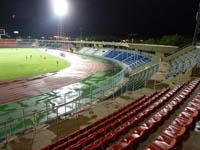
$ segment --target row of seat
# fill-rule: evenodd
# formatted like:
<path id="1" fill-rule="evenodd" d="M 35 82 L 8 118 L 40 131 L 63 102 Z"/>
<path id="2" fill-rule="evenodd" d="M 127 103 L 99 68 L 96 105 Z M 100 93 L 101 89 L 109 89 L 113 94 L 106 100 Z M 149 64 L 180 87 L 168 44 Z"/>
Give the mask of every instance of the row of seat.
<path id="1" fill-rule="evenodd" d="M 156 102 L 151 106 L 147 108 L 145 105 L 148 103 L 152 104 L 152 102 L 150 101 L 143 105 L 146 109 L 131 119 L 128 120 L 117 128 L 113 130 L 109 133 L 103 137 L 97 140 L 92 144 L 84 148 L 84 150 L 98 150 L 105 149 L 108 145 L 116 140 L 122 135 L 126 134 L 128 131 L 129 130 L 134 127 L 151 113 L 155 111 L 157 109 L 165 102 L 171 98 L 176 92 L 180 90 L 181 87 L 177 88 L 172 91 L 167 93 L 164 97 L 166 98 L 164 102 L 164 99 L 162 104 L 161 102 L 158 106 L 157 104 L 159 104 Z M 134 111 L 130 111 L 130 114 L 134 113 Z"/>
<path id="2" fill-rule="evenodd" d="M 108 150 L 127 150 L 131 149 L 138 143 L 144 140 L 150 133 L 154 131 L 155 128 L 159 126 L 162 122 L 174 112 L 180 104 L 190 96 L 199 83 L 199 79 L 198 81 L 195 81 L 189 84 L 179 96 L 175 98 L 167 105 L 162 109 L 151 117 L 149 118 L 142 124 L 136 128 L 129 134 L 123 138 L 116 144 L 111 146 Z M 159 102 L 156 102 L 158 103 L 153 105 L 155 106 L 160 106 L 160 102 L 161 103 L 166 100 L 164 99 L 160 99 Z M 151 110 L 150 108 L 149 112 Z"/>
<path id="3" fill-rule="evenodd" d="M 57 142 L 50 145 L 43 149 L 51 149 L 57 146 L 67 142 L 71 140 L 71 141 L 75 142 L 82 137 L 86 136 L 87 134 L 87 137 L 89 133 L 91 134 L 97 130 L 118 119 L 119 121 L 120 117 L 121 117 L 126 114 L 130 111 L 134 109 L 143 103 L 151 100 L 155 100 L 154 101 L 160 97 L 168 91 L 170 89 L 167 89 L 163 91 L 158 93 L 156 92 L 147 97 L 143 96 L 134 101 L 126 106 L 111 114 L 103 118 L 91 125 L 83 129 L 78 131 L 71 135 L 62 139 Z M 66 143 L 59 147 L 66 147 Z M 138 109 L 138 112 L 141 108 L 142 109 L 142 107 Z M 78 135 L 78 139 L 77 137 Z"/>
<path id="4" fill-rule="evenodd" d="M 183 74 L 193 67 L 197 64 L 200 64 L 200 49 L 196 49 L 192 51 L 181 55 L 169 61 L 170 67 L 170 69 L 166 76 L 166 78 L 168 78 L 172 76 L 177 76 L 175 75 Z"/>
<path id="5" fill-rule="evenodd" d="M 119 124 L 117 120 L 110 125 L 109 125 L 105 128 L 110 128 L 109 132 L 105 132 L 108 133 L 96 141 L 92 141 L 94 142 L 83 149 L 85 150 L 89 150 L 104 149 L 112 142 L 125 133 L 130 129 L 140 122 L 151 113 L 163 104 L 157 105 L 157 101 L 156 97 L 152 97 L 150 101 L 146 102 L 137 108 L 129 111 L 128 115 L 122 116 L 124 117 L 120 120 L 123 120 L 120 125 L 114 125 L 117 123 Z M 178 88 L 171 91 L 167 93 L 164 97 L 166 97 L 166 101 L 171 98 L 174 94 L 180 90 L 182 86 L 178 87 Z M 170 90 L 168 89 L 164 91 L 161 93 L 165 93 Z M 145 111 L 143 111 L 141 112 L 140 109 Z M 155 103 L 155 105 L 152 103 L 156 102 Z M 71 150 L 73 149 L 68 148 Z M 154 105 L 152 106 L 151 106 L 152 104 Z M 146 107 L 150 106 L 149 107 L 149 108 Z M 139 113 L 135 113 L 138 112 L 139 111 Z M 163 102 L 164 104 L 164 101 Z M 124 119 L 125 118 L 127 119 Z"/>
<path id="6" fill-rule="evenodd" d="M 200 91 L 195 98 L 190 102 L 188 104 L 185 108 L 173 121 L 167 128 L 163 130 L 161 134 L 155 138 L 151 145 L 144 149 L 147 150 L 170 150 L 174 149 L 174 148 L 178 142 L 180 142 L 183 138 L 183 137 L 187 130 L 191 125 L 194 121 L 197 116 L 199 115 L 200 111 Z"/>
<path id="7" fill-rule="evenodd" d="M 140 104 L 140 103 L 149 99 L 158 93 L 156 92 L 148 96 L 142 96 L 135 100 L 131 103 L 120 109 L 107 116 L 106 116 L 103 118 L 88 126 L 87 127 L 77 131 L 77 132 L 74 133 L 62 139 L 55 143 L 51 144 L 42 150 L 46 150 L 51 149 L 55 147 L 60 144 L 64 144 L 62 143 L 66 142 L 71 139 L 74 138 L 79 135 L 85 132 L 99 124 L 105 122 L 112 117 L 114 117 L 114 116 L 119 114 L 120 113 L 124 110 L 127 109 L 132 106 L 136 106 Z"/>
<path id="8" fill-rule="evenodd" d="M 159 68 L 159 64 L 156 65 L 151 67 L 150 67 L 147 69 L 141 72 L 139 72 L 130 77 L 130 80 L 132 87 L 131 87 L 133 91 L 137 89 L 142 88 L 146 85 L 147 81 L 150 79 L 153 74 L 157 72 Z"/>
<path id="9" fill-rule="evenodd" d="M 122 61 L 131 56 L 133 54 L 126 52 L 122 52 L 120 55 L 115 58 L 116 60 L 121 61 Z"/>
<path id="10" fill-rule="evenodd" d="M 80 49 L 79 52 L 81 54 L 93 55 L 98 56 L 102 56 L 102 58 L 105 54 L 106 56 L 106 52 L 107 53 L 111 50 L 108 48 L 98 48 L 88 47 L 84 47 Z"/>
<path id="11" fill-rule="evenodd" d="M 131 64 L 130 67 L 132 70 L 138 67 L 143 64 L 147 63 L 151 61 L 151 59 L 147 57 L 145 57 Z"/>
<path id="12" fill-rule="evenodd" d="M 15 43 L 16 41 L 16 39 L 0 39 L 0 43 Z"/>
<path id="13" fill-rule="evenodd" d="M 111 51 L 107 54 L 103 57 L 112 58 L 113 58 L 117 56 L 122 53 L 121 51 L 113 50 Z"/>
<path id="14" fill-rule="evenodd" d="M 93 134 L 87 137 L 82 139 L 83 140 L 78 141 L 78 143 L 73 145 L 68 148 L 69 150 L 82 149 L 80 148 L 88 149 L 92 149 L 105 148 L 105 147 L 108 143 L 109 142 L 107 138 L 110 133 L 108 132 L 115 132 L 115 137 L 120 135 L 125 132 L 125 131 L 129 127 L 135 126 L 136 122 L 131 122 L 134 124 L 129 124 L 129 126 L 126 126 L 124 128 L 124 124 L 129 121 L 133 117 L 138 114 L 143 110 L 154 102 L 158 99 L 165 93 L 169 90 L 168 89 L 164 91 L 156 95 L 149 100 L 137 107 L 131 108 L 126 109 L 121 116 L 121 117 L 117 119 L 113 118 L 111 123 L 104 125 L 104 127 Z M 139 120 L 144 116 L 140 116 L 142 117 L 137 121 L 141 121 Z M 99 143 L 98 145 L 95 143 Z M 60 148 L 59 150 L 61 150 Z M 116 130 L 113 130 L 114 129 Z M 88 147 L 85 147 L 86 146 Z"/>
<path id="15" fill-rule="evenodd" d="M 0 46 L 7 46 L 5 47 L 9 46 L 7 47 L 13 47 L 17 45 L 16 39 L 0 39 Z"/>
<path id="16" fill-rule="evenodd" d="M 138 113 L 148 105 L 152 104 L 151 103 L 159 98 L 169 90 L 170 89 L 167 89 L 163 91 L 162 92 L 150 95 L 150 97 L 144 98 L 137 102 L 131 105 L 127 108 L 126 107 L 119 111 L 119 109 L 116 114 L 116 115 L 109 117 L 109 118 L 106 122 L 103 120 L 97 125 L 94 126 L 93 129 L 91 129 L 85 133 L 82 134 L 75 138 L 70 141 L 66 142 L 62 145 L 59 146 L 54 149 L 57 150 L 62 150 L 68 147 L 72 150 L 73 149 L 80 149 L 86 146 L 95 140 L 96 140 L 101 137 L 108 133 L 112 128 L 115 128 L 123 123 L 128 119 L 129 119 L 134 115 Z M 131 110 L 132 112 L 134 109 L 134 113 L 132 113 L 128 114 Z M 93 132 L 90 132 L 91 131 Z"/>
<path id="17" fill-rule="evenodd" d="M 143 55 L 135 54 L 136 53 L 123 52 L 115 50 L 113 50 L 111 51 L 103 57 L 111 58 L 115 59 L 124 63 L 128 65 L 129 65 L 132 70 L 142 65 L 151 61 L 151 58 L 142 56 Z"/>
<path id="18" fill-rule="evenodd" d="M 111 49 L 105 48 L 99 48 L 101 49 L 97 49 L 99 50 L 94 53 L 93 54 L 97 56 L 103 56 Z"/>
<path id="19" fill-rule="evenodd" d="M 66 46 L 70 48 L 73 48 L 75 46 L 73 44 L 65 43 L 65 42 L 51 41 L 38 41 L 38 46 L 42 48 L 44 48 L 57 49 L 63 46 Z M 26 44 L 27 43 L 21 42 L 18 43 Z M 29 42 L 29 44 L 34 44 L 31 42 Z"/>
<path id="20" fill-rule="evenodd" d="M 123 61 L 124 63 L 128 65 L 132 64 L 132 63 L 137 61 L 143 58 L 143 56 L 138 54 L 135 54 L 135 53 L 131 55 L 132 56 L 128 58 Z"/>

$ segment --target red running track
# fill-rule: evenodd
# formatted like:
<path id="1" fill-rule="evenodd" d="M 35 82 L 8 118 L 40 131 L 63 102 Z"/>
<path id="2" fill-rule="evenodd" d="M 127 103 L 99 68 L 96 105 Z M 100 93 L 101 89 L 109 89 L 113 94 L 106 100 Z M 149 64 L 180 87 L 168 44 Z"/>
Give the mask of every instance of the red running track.
<path id="1" fill-rule="evenodd" d="M 65 58 L 70 61 L 72 63 L 70 67 L 62 70 L 55 73 L 49 73 L 42 75 L 31 77 L 29 77 L 18 79 L 6 81 L 0 81 L 0 104 L 5 104 L 14 101 L 23 99 L 28 98 L 46 93 L 57 89 L 71 84 L 76 83 L 93 74 L 100 70 L 104 70 L 113 68 L 114 66 L 82 58 L 74 54 L 68 53 L 67 54 Z"/>

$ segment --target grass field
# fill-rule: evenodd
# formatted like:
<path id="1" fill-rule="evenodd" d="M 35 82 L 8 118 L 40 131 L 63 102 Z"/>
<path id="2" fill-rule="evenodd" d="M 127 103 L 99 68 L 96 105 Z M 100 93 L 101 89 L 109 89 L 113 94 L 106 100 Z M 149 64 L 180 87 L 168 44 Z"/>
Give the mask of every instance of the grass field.
<path id="1" fill-rule="evenodd" d="M 25 77 L 38 75 L 50 72 L 54 72 L 70 66 L 70 62 L 68 62 L 64 60 L 41 51 L 31 48 L 1 48 L 0 51 L 0 81 L 2 80 L 6 80 L 20 78 Z M 57 66 L 57 62 L 58 60 L 58 64 Z"/>

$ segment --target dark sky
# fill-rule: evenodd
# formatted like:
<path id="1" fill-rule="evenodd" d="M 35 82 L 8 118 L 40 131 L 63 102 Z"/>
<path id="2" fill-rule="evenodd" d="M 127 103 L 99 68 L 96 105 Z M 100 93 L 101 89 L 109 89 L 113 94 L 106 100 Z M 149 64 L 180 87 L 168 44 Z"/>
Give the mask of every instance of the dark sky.
<path id="1" fill-rule="evenodd" d="M 127 0 L 68 0 L 70 4 L 70 13 L 64 18 L 65 29 L 65 33 L 71 36 L 75 36 L 79 35 L 79 30 L 81 26 L 83 29 L 83 35 L 116 35 L 120 36 L 123 35 L 134 34 L 157 37 L 166 34 L 181 34 L 187 36 L 192 36 L 195 26 L 195 19 L 198 6 L 198 0 Z M 51 36 L 56 34 L 58 19 L 53 12 L 51 4 L 51 0 L 1 0 L 0 11 L 0 28 L 5 28 L 10 33 L 14 30 L 19 30 L 22 35 L 43 36 Z M 13 14 L 17 15 L 13 20 L 12 16 Z"/>

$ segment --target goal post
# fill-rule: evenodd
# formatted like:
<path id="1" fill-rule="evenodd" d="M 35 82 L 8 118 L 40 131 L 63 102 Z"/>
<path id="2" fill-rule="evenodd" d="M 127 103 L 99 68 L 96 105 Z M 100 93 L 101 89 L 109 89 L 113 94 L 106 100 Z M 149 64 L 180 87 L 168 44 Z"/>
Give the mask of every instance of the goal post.
<path id="1" fill-rule="evenodd" d="M 5 35 L 5 29 L 0 29 L 0 38 L 1 40 L 1 36 L 4 35 Z"/>

